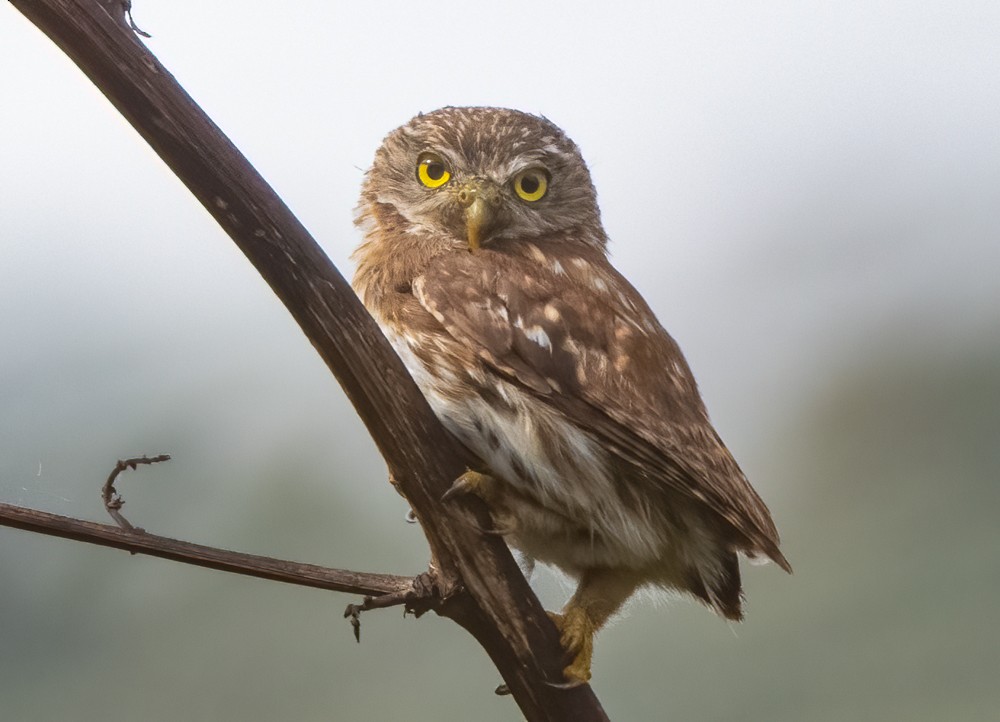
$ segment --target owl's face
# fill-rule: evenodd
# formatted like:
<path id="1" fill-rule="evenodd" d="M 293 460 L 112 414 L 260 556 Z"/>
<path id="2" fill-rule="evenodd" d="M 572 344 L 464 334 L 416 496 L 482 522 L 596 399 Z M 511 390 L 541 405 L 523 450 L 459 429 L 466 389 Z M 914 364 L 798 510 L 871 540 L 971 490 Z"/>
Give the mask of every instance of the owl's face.
<path id="1" fill-rule="evenodd" d="M 456 246 L 475 250 L 499 239 L 536 239 L 556 233 L 588 230 L 574 235 L 598 244 L 604 242 L 594 188 L 585 164 L 575 144 L 559 128 L 543 118 L 513 110 L 490 108 L 446 108 L 416 117 L 386 138 L 366 179 L 361 203 L 391 207 L 406 226 L 405 232 L 446 238 Z"/>

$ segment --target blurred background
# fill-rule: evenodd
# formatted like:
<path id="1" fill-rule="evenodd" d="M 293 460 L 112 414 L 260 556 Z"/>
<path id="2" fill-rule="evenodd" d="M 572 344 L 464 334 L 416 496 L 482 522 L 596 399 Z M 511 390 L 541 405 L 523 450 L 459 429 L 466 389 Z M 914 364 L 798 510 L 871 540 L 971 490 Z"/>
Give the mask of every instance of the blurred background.
<path id="1" fill-rule="evenodd" d="M 737 628 L 687 600 L 637 604 L 598 640 L 593 687 L 615 720 L 990 720 L 1000 702 L 997 603 L 1000 586 L 1000 84 L 1000 5 L 993 1 L 505 3 L 483 10 L 466 2 L 258 3 L 139 0 L 133 10 L 152 50 L 273 185 L 348 277 L 357 236 L 351 216 L 363 174 L 383 136 L 416 113 L 444 105 L 490 104 L 545 114 L 577 140 L 593 171 L 616 264 L 646 296 L 692 362 L 716 425 L 775 515 L 795 574 L 747 566 L 748 620 Z M 426 568 L 427 544 L 386 481 L 383 463 L 343 394 L 294 323 L 229 239 L 67 58 L 8 4 L 0 18 L 0 501 L 106 522 L 98 489 L 117 458 L 167 452 L 175 460 L 120 479 L 130 521 L 158 534 L 244 551 L 346 568 L 410 574 Z M 3 720 L 342 720 L 391 718 L 503 721 L 520 719 L 515 703 L 492 695 L 498 676 L 474 640 L 448 620 L 371 613 L 358 646 L 340 612 L 352 597 L 258 581 L 0 527 L 0 696 Z M 550 608 L 567 595 L 565 580 L 543 573 L 535 584 Z"/>

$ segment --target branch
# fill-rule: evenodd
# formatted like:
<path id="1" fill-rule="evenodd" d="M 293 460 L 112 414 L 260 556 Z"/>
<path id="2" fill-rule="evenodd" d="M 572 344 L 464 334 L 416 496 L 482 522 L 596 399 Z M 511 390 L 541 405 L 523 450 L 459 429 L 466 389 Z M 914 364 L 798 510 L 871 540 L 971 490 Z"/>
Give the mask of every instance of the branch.
<path id="1" fill-rule="evenodd" d="M 8 504 L 0 503 L 0 525 L 124 550 L 134 554 L 142 554 L 254 577 L 332 591 L 374 596 L 400 593 L 412 588 L 414 579 L 395 575 L 364 573 L 288 561 L 214 548 L 118 527 L 86 521 Z"/>
<path id="2" fill-rule="evenodd" d="M 486 508 L 473 497 L 442 505 L 439 498 L 474 461 L 469 452 L 444 430 L 370 316 L 316 242 L 260 176 L 129 29 L 120 0 L 8 0 L 60 47 L 128 120 L 229 235 L 279 297 L 340 382 L 387 462 L 390 472 L 419 519 L 432 551 L 431 567 L 441 603 L 436 611 L 464 626 L 488 652 L 527 719 L 534 721 L 573 720 L 583 722 L 608 719 L 588 685 L 565 691 L 550 684 L 562 681 L 563 653 L 556 630 L 520 572 L 501 538 L 480 531 L 490 527 Z"/>

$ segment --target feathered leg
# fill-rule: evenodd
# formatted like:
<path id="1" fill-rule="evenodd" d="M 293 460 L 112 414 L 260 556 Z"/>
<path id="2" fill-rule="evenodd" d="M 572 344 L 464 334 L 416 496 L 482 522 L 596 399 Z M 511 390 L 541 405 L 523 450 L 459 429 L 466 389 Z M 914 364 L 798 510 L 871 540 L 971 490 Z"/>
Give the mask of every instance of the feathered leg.
<path id="1" fill-rule="evenodd" d="M 575 593 L 560 613 L 549 613 L 561 633 L 561 643 L 573 661 L 563 670 L 567 688 L 587 683 L 591 677 L 591 666 L 593 651 L 593 636 L 636 590 L 642 577 L 634 571 L 617 569 L 595 568 L 584 572 Z"/>

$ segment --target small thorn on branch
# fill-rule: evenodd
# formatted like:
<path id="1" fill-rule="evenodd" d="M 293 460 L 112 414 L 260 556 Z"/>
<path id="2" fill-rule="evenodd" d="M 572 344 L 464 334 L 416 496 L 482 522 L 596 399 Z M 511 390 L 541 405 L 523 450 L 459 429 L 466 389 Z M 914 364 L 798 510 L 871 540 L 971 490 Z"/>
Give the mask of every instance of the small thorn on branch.
<path id="1" fill-rule="evenodd" d="M 101 494 L 105 508 L 121 529 L 132 532 L 140 532 L 144 531 L 128 522 L 120 512 L 125 502 L 119 492 L 115 489 L 114 484 L 119 474 L 127 469 L 136 469 L 138 465 L 149 465 L 170 460 L 171 456 L 167 454 L 161 454 L 153 457 L 143 456 L 118 461 L 103 486 Z"/>
<path id="2" fill-rule="evenodd" d="M 411 614 L 418 617 L 435 607 L 440 601 L 433 577 L 430 572 L 425 572 L 413 578 L 411 587 L 397 592 L 376 596 L 365 596 L 361 604 L 348 604 L 343 617 L 350 620 L 356 641 L 360 644 L 360 633 L 361 629 L 360 616 L 361 612 L 392 607 L 402 605 L 404 609 L 404 616 Z"/>

